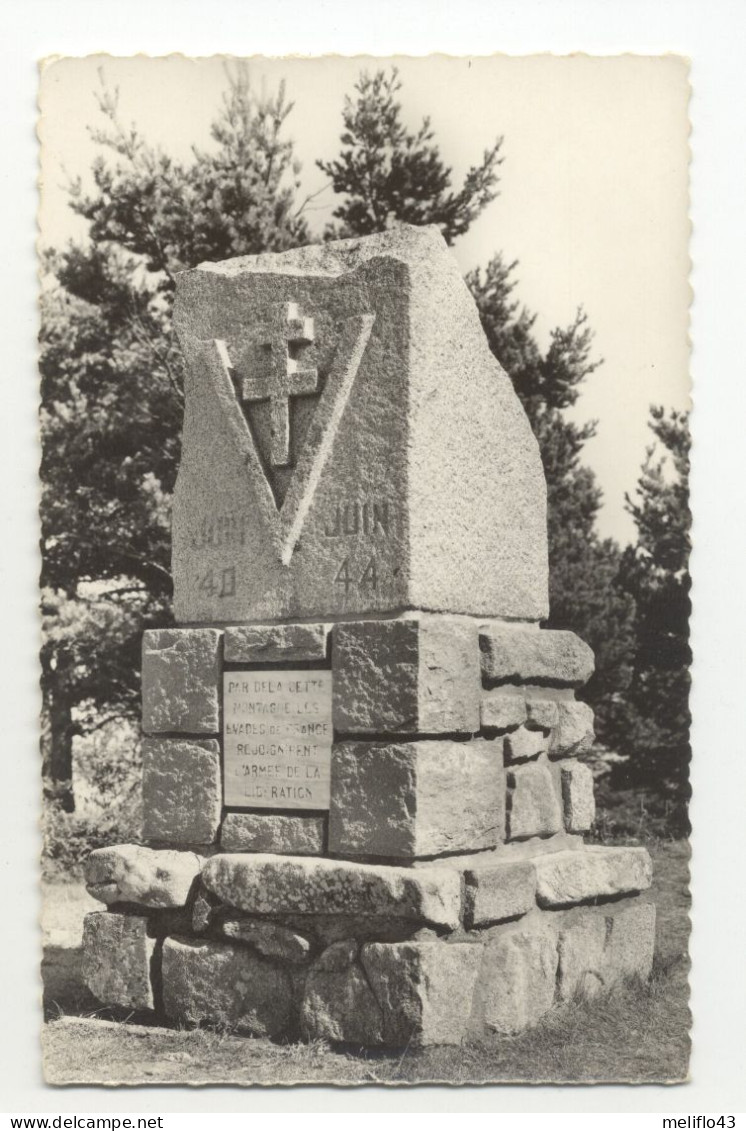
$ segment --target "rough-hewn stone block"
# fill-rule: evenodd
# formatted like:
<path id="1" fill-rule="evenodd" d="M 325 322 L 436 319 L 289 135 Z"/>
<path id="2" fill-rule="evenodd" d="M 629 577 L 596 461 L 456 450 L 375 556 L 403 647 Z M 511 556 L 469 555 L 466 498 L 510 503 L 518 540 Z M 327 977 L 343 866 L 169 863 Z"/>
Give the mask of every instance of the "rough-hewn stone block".
<path id="1" fill-rule="evenodd" d="M 363 946 L 360 957 L 370 985 L 382 1008 L 383 1041 L 388 1046 L 460 1044 L 464 1037 L 472 1010 L 474 989 L 482 958 L 482 947 L 477 944 L 430 942 L 403 942 L 399 943 L 368 943 Z"/>
<path id="2" fill-rule="evenodd" d="M 292 964 L 300 964 L 306 961 L 310 954 L 310 944 L 307 938 L 279 924 L 249 916 L 236 916 L 221 920 L 217 926 L 218 931 L 229 939 L 254 946 L 265 957 L 286 961 Z"/>
<path id="3" fill-rule="evenodd" d="M 519 762 L 535 758 L 548 751 L 550 742 L 549 732 L 541 729 L 521 726 L 505 735 L 504 743 L 504 754 L 506 762 Z"/>
<path id="4" fill-rule="evenodd" d="M 455 928 L 459 921 L 461 900 L 460 877 L 455 870 L 443 868 L 411 869 L 362 864 L 319 858 L 227 854 L 211 857 L 202 870 L 202 883 L 226 905 L 255 914 L 282 914 L 387 916 Z"/>
<path id="5" fill-rule="evenodd" d="M 472 927 L 480 927 L 523 915 L 535 906 L 536 876 L 532 861 L 522 860 L 513 862 L 486 865 L 468 870 L 465 874 L 467 915 Z"/>
<path id="6" fill-rule="evenodd" d="M 147 921 L 145 917 L 106 912 L 90 912 L 84 919 L 83 942 L 83 976 L 85 983 L 96 998 L 104 1004 L 134 1009 L 154 1009 L 154 1001 L 151 978 L 151 965 L 156 941 L 147 935 Z"/>
<path id="7" fill-rule="evenodd" d="M 503 840 L 504 816 L 504 773 L 501 754 L 501 740 L 476 739 L 468 742 L 432 741 L 393 744 L 353 742 L 336 744 L 333 749 L 331 802 L 329 820 L 329 847 L 332 852 L 349 855 L 410 858 L 454 851 L 474 851 L 495 846 Z"/>
<path id="8" fill-rule="evenodd" d="M 598 909 L 590 910 L 559 931 L 559 945 L 558 996 L 564 1001 L 572 1000 L 576 996 L 591 997 L 609 988 L 620 979 L 636 976 L 646 980 L 652 968 L 655 938 L 655 906 L 642 902 L 635 905 L 605 914 Z"/>
<path id="9" fill-rule="evenodd" d="M 130 844 L 106 847 L 94 850 L 85 862 L 85 880 L 88 893 L 105 904 L 126 903 L 138 904 L 150 908 L 172 908 L 184 906 L 194 881 L 200 871 L 202 859 L 194 853 L 169 850 L 155 850 L 137 845 Z"/>
<path id="10" fill-rule="evenodd" d="M 382 1010 L 363 969 L 357 961 L 357 945 L 354 940 L 346 940 L 334 944 L 327 948 L 311 967 L 306 980 L 301 1010 L 301 1031 L 306 1039 L 350 1043 L 373 1047 L 383 1043 L 383 1021 Z"/>
<path id="11" fill-rule="evenodd" d="M 533 696 L 529 696 L 526 701 L 527 717 L 531 728 L 548 731 L 555 727 L 558 721 L 559 709 L 557 700 Z"/>
<path id="12" fill-rule="evenodd" d="M 485 947 L 483 960 L 477 983 L 478 1005 L 474 1016 L 487 1030 L 499 1033 L 515 1033 L 535 1024 L 552 1006 L 555 995 L 558 959 L 556 932 L 550 927 L 533 923 L 504 933 L 490 940 Z"/>
<path id="13" fill-rule="evenodd" d="M 424 608 L 470 614 L 539 620 L 547 615 L 546 491 L 538 445 L 510 381 L 492 355 L 460 268 L 436 228 L 403 227 L 367 237 L 200 266 L 179 276 L 174 321 L 188 368 L 182 454 L 173 505 L 174 608 L 178 620 L 190 623 L 263 621 Z M 301 371 L 286 373 L 288 341 Z"/>
<path id="14" fill-rule="evenodd" d="M 223 821 L 220 833 L 221 848 L 226 852 L 246 852 L 275 853 L 285 855 L 320 855 L 324 852 L 325 822 L 324 817 L 305 817 L 274 814 L 227 813 Z"/>
<path id="15" fill-rule="evenodd" d="M 594 779 L 591 770 L 584 763 L 574 762 L 561 767 L 561 784 L 565 827 L 568 832 L 577 833 L 585 832 L 589 830 L 595 818 Z"/>
<path id="16" fill-rule="evenodd" d="M 533 763 L 514 767 L 507 774 L 508 795 L 507 816 L 508 837 L 512 840 L 551 835 L 562 830 L 562 819 L 559 801 L 552 773 L 546 765 Z"/>
<path id="17" fill-rule="evenodd" d="M 479 703 L 480 697 L 479 658 L 475 627 L 455 618 L 424 615 L 414 619 L 351 622 L 336 624 L 333 629 L 333 713 L 335 732 L 355 734 L 406 734 L 475 733 L 479 728 Z"/>
<path id="18" fill-rule="evenodd" d="M 612 913 L 612 924 L 606 947 L 609 965 L 621 978 L 636 977 L 646 980 L 651 975 L 655 946 L 656 908 L 654 904 L 642 900 Z"/>
<path id="19" fill-rule="evenodd" d="M 219 745 L 215 740 L 147 739 L 143 742 L 143 839 L 169 844 L 208 845 L 216 840 L 221 817 L 222 791 Z"/>
<path id="20" fill-rule="evenodd" d="M 483 691 L 481 701 L 481 725 L 483 729 L 503 731 L 517 727 L 524 723 L 527 717 L 526 701 L 523 693 L 515 694 L 510 694 L 500 689 Z"/>
<path id="21" fill-rule="evenodd" d="M 328 630 L 325 624 L 296 624 L 246 625 L 226 628 L 224 640 L 224 657 L 227 663 L 275 663 L 295 661 L 313 661 L 326 659 Z"/>
<path id="22" fill-rule="evenodd" d="M 513 626 L 491 626 L 481 630 L 479 638 L 482 661 L 482 675 L 486 686 L 509 682 L 545 684 L 559 686 L 582 686 L 590 677 L 594 668 L 593 652 L 581 639 L 571 632 L 556 630 L 543 630 Z"/>
<path id="23" fill-rule="evenodd" d="M 558 721 L 552 736 L 552 743 L 550 754 L 552 758 L 574 756 L 583 753 L 590 749 L 595 738 L 593 709 L 587 704 L 573 699 L 558 702 Z"/>
<path id="24" fill-rule="evenodd" d="M 292 986 L 289 974 L 279 966 L 261 957 L 248 947 L 209 940 L 196 940 L 184 938 L 167 938 L 163 944 L 162 963 L 163 1000 L 166 1017 L 178 1024 L 227 1026 L 254 1036 L 277 1037 L 285 1033 L 291 1017 Z"/>
<path id="25" fill-rule="evenodd" d="M 147 630 L 143 636 L 142 665 L 142 725 L 144 733 L 153 734 L 173 733 L 214 734 L 219 733 L 219 653 L 221 632 L 209 628 L 191 629 Z"/>
<path id="26" fill-rule="evenodd" d="M 537 900 L 541 906 L 549 908 L 568 906 L 591 900 L 646 890 L 652 882 L 652 862 L 646 849 L 637 847 L 597 847 L 593 846 L 577 851 L 568 851 L 540 856 L 535 859 L 537 874 Z"/>

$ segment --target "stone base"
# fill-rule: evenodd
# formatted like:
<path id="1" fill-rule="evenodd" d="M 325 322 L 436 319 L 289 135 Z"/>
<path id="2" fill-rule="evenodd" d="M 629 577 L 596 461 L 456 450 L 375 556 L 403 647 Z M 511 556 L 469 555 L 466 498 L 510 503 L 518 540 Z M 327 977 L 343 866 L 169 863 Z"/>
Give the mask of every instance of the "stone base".
<path id="1" fill-rule="evenodd" d="M 449 861 L 419 869 L 264 854 L 220 854 L 206 861 L 188 893 L 170 852 L 163 855 L 175 878 L 158 891 L 159 908 L 148 891 L 140 903 L 110 904 L 109 911 L 89 914 L 84 935 L 86 983 L 103 1004 L 151 1009 L 173 1024 L 227 1026 L 246 1035 L 326 1040 L 377 1048 L 459 1043 L 466 1038 L 518 1032 L 535 1024 L 553 1005 L 606 991 L 622 978 L 649 976 L 653 958 L 655 908 L 635 895 L 650 883 L 650 860 L 643 848 L 581 848 L 510 862 Z M 88 866 L 92 892 L 113 897 L 102 876 L 119 872 L 117 852 L 134 870 L 139 852 L 150 869 L 158 865 L 157 851 L 125 846 L 94 852 Z"/>

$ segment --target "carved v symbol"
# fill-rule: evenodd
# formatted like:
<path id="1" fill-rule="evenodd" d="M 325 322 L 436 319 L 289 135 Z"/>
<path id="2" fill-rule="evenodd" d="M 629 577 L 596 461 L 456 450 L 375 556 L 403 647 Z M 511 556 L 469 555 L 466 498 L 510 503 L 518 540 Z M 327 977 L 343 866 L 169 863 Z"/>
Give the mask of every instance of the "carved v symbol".
<path id="1" fill-rule="evenodd" d="M 229 372 L 230 362 L 225 341 L 217 339 L 199 343 L 197 364 L 201 363 L 216 394 L 232 438 L 246 464 L 258 506 L 282 563 L 289 565 L 325 465 L 331 452 L 338 427 L 375 321 L 375 314 L 364 314 L 345 320 L 332 364 L 282 506 L 278 509 L 252 434 L 239 404 Z"/>

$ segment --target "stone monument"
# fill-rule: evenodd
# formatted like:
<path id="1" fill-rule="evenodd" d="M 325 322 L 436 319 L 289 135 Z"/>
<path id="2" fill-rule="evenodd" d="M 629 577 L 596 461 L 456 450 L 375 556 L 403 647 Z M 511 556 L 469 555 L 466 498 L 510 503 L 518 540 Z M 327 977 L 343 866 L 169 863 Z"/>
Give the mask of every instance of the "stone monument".
<path id="1" fill-rule="evenodd" d="M 470 1036 L 521 1031 L 561 1001 L 651 971 L 655 911 L 641 893 L 651 885 L 651 862 L 645 849 L 588 846 L 583 839 L 594 818 L 592 772 L 577 758 L 593 741 L 592 712 L 574 696 L 593 672 L 591 650 L 570 632 L 541 630 L 548 611 L 545 483 L 538 448 L 510 381 L 489 351 L 473 301 L 437 229 L 401 227 L 385 234 L 201 266 L 179 277 L 175 321 L 188 368 L 182 456 L 172 512 L 175 629 L 148 631 L 143 642 L 143 843 L 94 850 L 87 864 L 87 888 L 108 907 L 87 917 L 84 937 L 86 982 L 103 1003 L 154 1012 L 168 1023 L 226 1025 L 248 1034 L 396 1046 L 461 1042 Z"/>

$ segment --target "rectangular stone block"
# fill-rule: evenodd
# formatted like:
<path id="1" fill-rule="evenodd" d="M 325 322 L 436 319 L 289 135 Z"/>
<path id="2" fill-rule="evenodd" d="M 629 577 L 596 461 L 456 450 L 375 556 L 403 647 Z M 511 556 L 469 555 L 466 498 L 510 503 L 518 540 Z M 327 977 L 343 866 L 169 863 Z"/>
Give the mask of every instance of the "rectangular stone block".
<path id="1" fill-rule="evenodd" d="M 283 855 L 320 855 L 324 852 L 325 830 L 325 821 L 323 817 L 286 816 L 273 814 L 227 813 L 223 821 L 220 836 L 221 849 L 226 852 L 244 852 L 275 853 Z"/>
<path id="2" fill-rule="evenodd" d="M 631 977 L 648 978 L 652 968 L 655 939 L 655 907 L 649 903 L 641 903 L 615 911 L 590 910 L 559 931 L 559 947 L 558 996 L 565 1002 L 578 996 L 590 998 L 611 988 L 616 982 Z"/>
<path id="3" fill-rule="evenodd" d="M 412 858 L 459 851 L 465 852 L 495 847 L 504 837 L 504 772 L 501 755 L 501 740 L 477 739 L 465 742 L 435 740 L 392 744 L 355 742 L 339 743 L 333 748 L 331 804 L 329 819 L 329 851 L 346 855 Z"/>
<path id="4" fill-rule="evenodd" d="M 228 906 L 254 914 L 323 915 L 347 914 L 352 916 L 383 917 L 412 920 L 422 924 L 456 928 L 461 916 L 461 880 L 456 869 L 437 868 L 415 870 L 318 858 L 258 855 L 220 854 L 208 860 L 202 871 L 202 882 L 207 890 Z"/>
<path id="5" fill-rule="evenodd" d="M 224 642 L 224 657 L 227 663 L 277 663 L 297 661 L 317 661 L 326 659 L 327 649 L 328 629 L 325 624 L 295 624 L 245 625 L 226 628 Z"/>
<path id="6" fill-rule="evenodd" d="M 194 853 L 169 850 L 155 850 L 138 845 L 129 844 L 98 848 L 90 854 L 85 863 L 85 880 L 88 893 L 107 905 L 121 903 L 137 904 L 152 909 L 184 907 L 202 865 L 202 858 Z"/>
<path id="7" fill-rule="evenodd" d="M 459 1045 L 465 1037 L 472 1010 L 475 987 L 482 959 L 482 947 L 477 944 L 430 942 L 404 942 L 400 943 L 367 943 L 362 947 L 360 959 L 373 992 L 381 1007 L 382 1019 L 382 1043 L 389 1047 L 437 1045 Z"/>
<path id="8" fill-rule="evenodd" d="M 292 986 L 290 975 L 278 965 L 264 958 L 248 946 L 222 942 L 173 937 L 164 940 L 162 958 L 163 1003 L 166 1016 L 178 1024 L 196 1026 L 204 1023 L 215 1026 L 226 1027 L 258 1037 L 280 1037 L 286 1032 L 291 1018 Z"/>
<path id="9" fill-rule="evenodd" d="M 552 743 L 550 754 L 552 758 L 573 756 L 583 753 L 590 749 L 595 738 L 593 710 L 588 704 L 573 700 L 558 701 L 558 720 L 552 736 Z"/>
<path id="10" fill-rule="evenodd" d="M 595 818 L 594 780 L 591 770 L 584 763 L 574 762 L 568 765 L 561 765 L 561 783 L 565 829 L 570 833 L 581 833 L 589 830 Z"/>
<path id="11" fill-rule="evenodd" d="M 143 838 L 152 842 L 177 845 L 209 845 L 216 841 L 221 818 L 222 794 L 219 744 L 216 740 L 146 739 L 143 743 Z"/>
<path id="12" fill-rule="evenodd" d="M 508 732 L 504 738 L 504 755 L 506 763 L 516 763 L 535 759 L 548 752 L 550 744 L 550 731 L 533 726 L 522 725 Z"/>
<path id="13" fill-rule="evenodd" d="M 219 734 L 219 683 L 220 675 L 219 656 L 221 632 L 208 628 L 147 630 L 143 636 L 142 665 L 142 729 L 147 734 L 181 733 L 198 734 Z"/>
<path id="14" fill-rule="evenodd" d="M 482 927 L 524 915 L 535 906 L 536 876 L 533 864 L 529 859 L 499 864 L 492 864 L 467 870 L 465 874 L 467 919 L 472 927 Z"/>
<path id="15" fill-rule="evenodd" d="M 335 732 L 343 734 L 407 735 L 466 734 L 479 731 L 480 680 L 476 628 L 471 624 L 449 617 L 423 615 L 413 619 L 349 622 L 337 623 L 333 629 L 333 713 Z"/>
<path id="16" fill-rule="evenodd" d="M 514 767 L 507 773 L 507 827 L 509 840 L 518 840 L 536 836 L 548 836 L 562 831 L 562 816 L 554 778 L 548 765 L 533 763 Z"/>
<path id="17" fill-rule="evenodd" d="M 482 662 L 482 675 L 486 688 L 504 683 L 534 683 L 560 687 L 564 686 L 575 687 L 586 683 L 594 671 L 594 659 L 591 648 L 572 632 L 557 630 L 542 630 L 532 627 L 494 625 L 481 630 L 479 640 Z"/>
<path id="18" fill-rule="evenodd" d="M 151 965 L 155 948 L 155 940 L 147 936 L 148 921 L 146 917 L 102 911 L 89 913 L 85 916 L 83 934 L 83 979 L 93 995 L 103 1004 L 132 1009 L 154 1009 L 154 1001 L 151 977 Z"/>
<path id="19" fill-rule="evenodd" d="M 565 907 L 597 899 L 645 891 L 652 884 L 652 862 L 646 849 L 639 847 L 605 847 L 587 846 L 579 851 L 568 851 L 541 856 L 535 859 L 537 874 L 537 900 L 540 906 L 547 908 Z"/>
<path id="20" fill-rule="evenodd" d="M 526 721 L 527 711 L 525 695 L 521 692 L 513 694 L 501 688 L 496 688 L 491 690 L 483 691 L 480 705 L 482 730 L 490 730 L 505 731 L 519 726 Z"/>
<path id="21" fill-rule="evenodd" d="M 174 608 L 177 619 L 187 623 L 259 621 L 392 612 L 418 608 L 535 620 L 547 616 L 546 488 L 538 446 L 512 384 L 491 353 L 460 267 L 435 227 L 398 226 L 395 230 L 349 241 L 321 243 L 273 255 L 246 256 L 220 264 L 205 263 L 179 275 L 173 319 L 187 366 L 182 456 L 173 501 Z"/>
<path id="22" fill-rule="evenodd" d="M 517 1033 L 537 1023 L 552 1006 L 555 996 L 558 960 L 556 931 L 550 926 L 536 922 L 505 931 L 489 941 L 484 949 L 484 956 L 477 983 L 473 1030 L 478 1033 L 484 1031 L 505 1034 Z"/>

